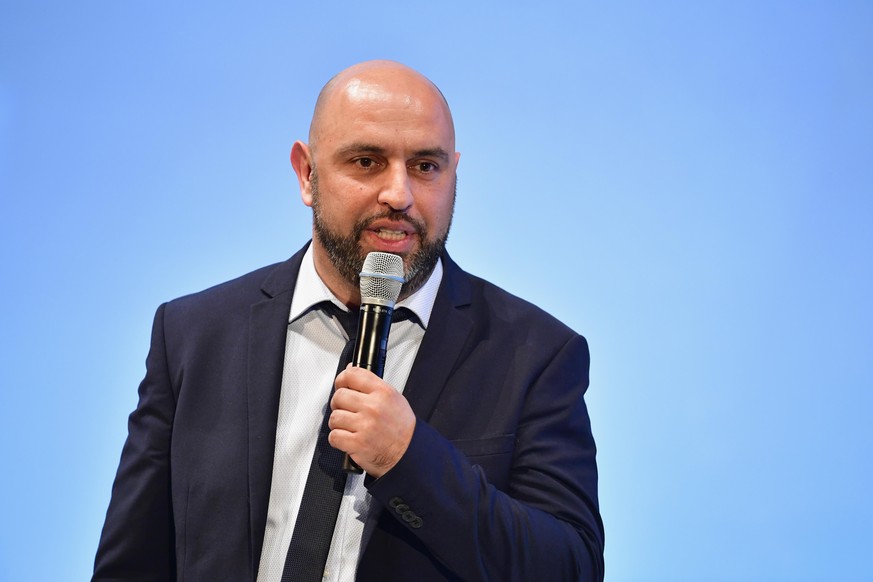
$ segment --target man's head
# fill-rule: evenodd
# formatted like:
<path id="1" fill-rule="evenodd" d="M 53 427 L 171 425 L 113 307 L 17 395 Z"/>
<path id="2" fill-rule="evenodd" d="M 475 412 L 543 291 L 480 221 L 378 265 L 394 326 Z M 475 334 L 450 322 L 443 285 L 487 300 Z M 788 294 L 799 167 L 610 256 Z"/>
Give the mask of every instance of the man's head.
<path id="1" fill-rule="evenodd" d="M 357 275 L 368 251 L 385 251 L 403 256 L 407 279 L 402 296 L 410 295 L 425 282 L 442 252 L 451 222 L 456 186 L 456 171 L 459 155 L 455 150 L 454 127 L 448 105 L 439 90 L 424 76 L 401 64 L 388 61 L 370 61 L 347 68 L 328 82 L 320 93 L 311 124 L 308 145 L 298 141 L 292 147 L 291 162 L 297 174 L 304 203 L 313 208 L 313 248 L 317 272 L 336 295 L 348 304 L 359 301 Z"/>

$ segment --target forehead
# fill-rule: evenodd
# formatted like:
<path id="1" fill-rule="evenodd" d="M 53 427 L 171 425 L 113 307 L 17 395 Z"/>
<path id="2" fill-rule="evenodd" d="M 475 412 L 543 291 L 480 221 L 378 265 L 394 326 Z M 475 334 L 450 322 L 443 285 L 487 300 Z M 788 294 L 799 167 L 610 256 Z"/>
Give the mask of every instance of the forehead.
<path id="1" fill-rule="evenodd" d="M 427 80 L 411 78 L 377 79 L 353 78 L 335 89 L 326 101 L 319 115 L 313 137 L 321 147 L 336 149 L 350 142 L 366 142 L 386 148 L 407 147 L 419 149 L 438 147 L 448 151 L 454 151 L 454 131 L 450 112 L 439 92 Z"/>

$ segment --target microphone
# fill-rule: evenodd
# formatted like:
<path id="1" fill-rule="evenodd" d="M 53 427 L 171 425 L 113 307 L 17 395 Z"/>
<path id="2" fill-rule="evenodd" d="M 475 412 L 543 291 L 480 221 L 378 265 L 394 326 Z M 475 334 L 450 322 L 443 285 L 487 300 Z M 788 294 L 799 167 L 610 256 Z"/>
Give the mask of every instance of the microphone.
<path id="1" fill-rule="evenodd" d="M 364 368 L 382 378 L 387 351 L 387 345 L 394 306 L 400 294 L 402 285 L 405 281 L 403 274 L 403 259 L 395 254 L 380 252 L 370 252 L 365 259 L 360 275 L 361 304 L 356 338 L 351 365 Z M 361 474 L 363 470 L 345 453 L 343 464 L 343 469 L 348 472 Z"/>

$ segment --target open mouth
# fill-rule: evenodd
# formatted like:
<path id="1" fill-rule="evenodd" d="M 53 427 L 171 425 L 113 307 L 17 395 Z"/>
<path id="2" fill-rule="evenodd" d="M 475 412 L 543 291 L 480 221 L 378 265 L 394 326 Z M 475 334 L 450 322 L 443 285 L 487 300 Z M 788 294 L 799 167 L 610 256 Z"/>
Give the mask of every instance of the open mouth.
<path id="1" fill-rule="evenodd" d="M 376 235 L 383 240 L 393 241 L 397 241 L 401 240 L 407 236 L 407 232 L 400 230 L 394 230 L 382 228 L 375 230 Z"/>

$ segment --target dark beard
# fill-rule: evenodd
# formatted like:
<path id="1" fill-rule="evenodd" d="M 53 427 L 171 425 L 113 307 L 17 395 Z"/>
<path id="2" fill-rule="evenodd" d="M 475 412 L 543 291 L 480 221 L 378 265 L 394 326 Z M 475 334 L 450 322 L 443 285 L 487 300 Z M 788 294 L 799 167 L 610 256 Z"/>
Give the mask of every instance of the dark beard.
<path id="1" fill-rule="evenodd" d="M 451 218 L 443 236 L 430 240 L 427 229 L 423 223 L 402 212 L 390 211 L 358 221 L 354 226 L 351 234 L 347 236 L 331 231 L 322 218 L 320 210 L 320 194 L 318 190 L 317 175 L 313 170 L 311 180 L 314 234 L 325 249 L 331 262 L 343 278 L 357 289 L 359 285 L 359 274 L 367 253 L 361 248 L 359 242 L 362 235 L 374 221 L 386 218 L 390 220 L 403 220 L 414 227 L 420 243 L 418 250 L 411 254 L 402 255 L 406 281 L 403 285 L 400 297 L 402 299 L 417 291 L 427 280 L 444 250 L 451 224 Z M 453 211 L 456 184 L 453 188 Z"/>

